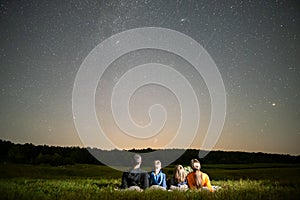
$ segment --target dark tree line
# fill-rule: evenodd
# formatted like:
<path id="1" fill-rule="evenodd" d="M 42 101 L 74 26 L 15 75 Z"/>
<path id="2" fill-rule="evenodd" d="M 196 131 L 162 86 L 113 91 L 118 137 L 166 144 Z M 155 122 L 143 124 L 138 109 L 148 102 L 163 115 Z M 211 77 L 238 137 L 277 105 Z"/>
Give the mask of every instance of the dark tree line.
<path id="1" fill-rule="evenodd" d="M 79 163 L 86 164 L 103 164 L 94 158 L 86 148 L 74 147 L 64 147 L 43 145 L 23 144 L 15 144 L 9 141 L 0 140 L 0 162 L 35 164 L 49 164 L 54 166 Z M 211 164 L 238 164 L 261 163 L 294 163 L 292 164 L 300 163 L 300 156 L 296 156 L 277 154 L 258 153 L 238 152 L 210 151 L 204 158 L 200 158 L 202 163 Z M 144 160 L 149 163 L 156 159 L 167 160 L 170 155 L 182 152 L 185 152 L 172 164 L 179 164 L 189 165 L 190 160 L 193 158 L 198 158 L 199 154 L 199 150 L 193 149 L 184 150 L 176 149 L 168 149 L 162 150 L 160 154 L 153 154 Z M 128 152 L 147 153 L 156 151 L 152 149 L 148 148 L 146 149 L 134 149 L 127 151 L 114 150 L 110 151 L 95 149 L 88 149 L 95 152 L 99 157 L 118 161 L 121 163 L 126 163 Z"/>
<path id="2" fill-rule="evenodd" d="M 9 141 L 0 140 L 0 161 L 3 162 L 19 163 L 32 164 L 50 164 L 56 166 L 60 165 L 80 163 L 85 164 L 83 163 L 90 164 L 101 164 L 89 153 L 87 149 L 78 147 L 63 147 L 43 145 L 38 145 L 38 146 L 31 144 L 25 143 L 27 144 L 15 144 Z"/>

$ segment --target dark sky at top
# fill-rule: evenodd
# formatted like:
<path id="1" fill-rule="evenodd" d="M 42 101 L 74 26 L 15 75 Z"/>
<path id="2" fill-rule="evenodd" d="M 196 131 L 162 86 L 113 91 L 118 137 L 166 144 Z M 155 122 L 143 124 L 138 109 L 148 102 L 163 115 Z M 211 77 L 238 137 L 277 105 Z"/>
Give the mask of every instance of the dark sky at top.
<path id="1" fill-rule="evenodd" d="M 184 33 L 203 45 L 218 67 L 225 85 L 228 105 L 225 126 L 215 149 L 272 152 L 300 154 L 300 42 L 300 7 L 298 1 L 161 1 L 157 0 L 131 1 L 97 1 L 93 0 L 47 1 L 1 1 L 0 6 L 0 118 L 0 138 L 22 143 L 29 142 L 36 144 L 65 145 L 82 145 L 74 127 L 72 112 L 72 89 L 76 74 L 83 60 L 94 47 L 111 35 L 134 28 L 151 26 L 168 28 Z"/>

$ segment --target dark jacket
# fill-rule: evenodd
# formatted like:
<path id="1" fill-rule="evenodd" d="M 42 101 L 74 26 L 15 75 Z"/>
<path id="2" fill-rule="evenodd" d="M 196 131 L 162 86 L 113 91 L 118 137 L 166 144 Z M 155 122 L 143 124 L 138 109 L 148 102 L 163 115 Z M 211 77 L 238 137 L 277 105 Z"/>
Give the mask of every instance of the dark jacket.
<path id="1" fill-rule="evenodd" d="M 145 189 L 149 187 L 149 183 L 148 176 L 147 172 L 138 168 L 139 169 L 134 169 L 127 171 L 129 172 L 124 172 L 122 178 L 122 188 L 128 188 L 131 186 L 138 186 L 143 189 Z"/>
<path id="2" fill-rule="evenodd" d="M 171 180 L 171 185 L 178 187 L 180 187 L 184 185 L 187 185 L 187 181 L 186 180 L 182 182 L 179 182 L 179 184 L 176 180 L 175 182 L 174 176 Z"/>

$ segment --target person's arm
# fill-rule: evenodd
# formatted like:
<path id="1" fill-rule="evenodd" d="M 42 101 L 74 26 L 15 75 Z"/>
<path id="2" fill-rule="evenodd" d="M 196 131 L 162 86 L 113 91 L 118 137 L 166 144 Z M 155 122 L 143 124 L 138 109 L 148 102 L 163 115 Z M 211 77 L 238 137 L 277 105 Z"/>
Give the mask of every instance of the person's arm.
<path id="1" fill-rule="evenodd" d="M 140 174 L 142 175 L 141 179 L 142 178 L 141 182 L 143 190 L 144 189 L 145 189 L 149 187 L 149 177 L 147 172 L 145 173 Z"/>
<path id="2" fill-rule="evenodd" d="M 166 174 L 163 173 L 163 178 L 162 187 L 167 188 L 166 179 Z"/>
<path id="3" fill-rule="evenodd" d="M 193 177 L 192 172 L 188 174 L 187 179 L 187 183 L 189 188 L 192 189 L 195 187 L 193 183 Z"/>
<path id="4" fill-rule="evenodd" d="M 124 189 L 128 188 L 127 177 L 127 173 L 125 172 L 123 172 L 122 179 L 122 188 Z"/>
<path id="5" fill-rule="evenodd" d="M 203 186 L 207 186 L 205 187 L 210 188 L 208 189 L 212 192 L 213 191 L 209 177 L 206 173 L 203 173 L 203 182 L 204 180 Z"/>
<path id="6" fill-rule="evenodd" d="M 153 175 L 154 175 L 151 171 L 149 175 L 148 173 L 148 182 L 149 186 L 153 185 L 154 179 Z"/>
<path id="7" fill-rule="evenodd" d="M 176 186 L 177 185 L 175 181 L 174 177 L 172 177 L 170 183 L 170 185 Z"/>

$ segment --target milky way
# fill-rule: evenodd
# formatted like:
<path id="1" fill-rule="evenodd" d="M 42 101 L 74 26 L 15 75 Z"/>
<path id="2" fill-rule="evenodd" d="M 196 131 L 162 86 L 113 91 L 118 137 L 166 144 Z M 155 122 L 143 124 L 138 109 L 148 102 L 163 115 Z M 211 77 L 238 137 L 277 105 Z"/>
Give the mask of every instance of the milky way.
<path id="1" fill-rule="evenodd" d="M 35 1 L 1 1 L 0 6 L 0 59 L 0 89 L 1 95 L 0 138 L 22 143 L 29 142 L 36 144 L 65 145 L 82 145 L 74 127 L 72 112 L 72 89 L 76 74 L 83 60 L 94 47 L 111 35 L 134 28 L 143 27 L 163 27 L 182 32 L 202 44 L 218 66 L 225 85 L 227 96 L 227 114 L 224 129 L 215 149 L 230 150 L 256 151 L 299 154 L 300 128 L 300 29 L 300 7 L 297 1 L 150 1 L 88 1 Z M 197 140 L 193 146 L 197 147 Z"/>

